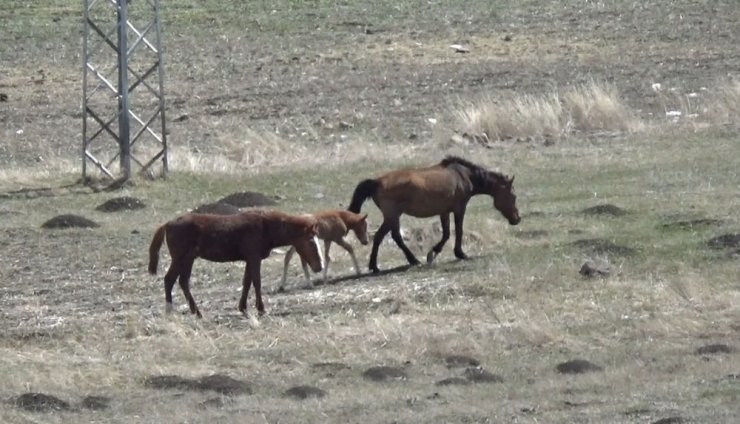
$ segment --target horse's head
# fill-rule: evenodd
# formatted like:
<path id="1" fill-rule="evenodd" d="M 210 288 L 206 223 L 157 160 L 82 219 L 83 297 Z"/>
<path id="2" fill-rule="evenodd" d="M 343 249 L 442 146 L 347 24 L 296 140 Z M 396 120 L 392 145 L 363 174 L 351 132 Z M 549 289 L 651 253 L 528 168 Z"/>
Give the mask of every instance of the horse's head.
<path id="1" fill-rule="evenodd" d="M 367 245 L 369 243 L 367 227 L 368 227 L 367 220 L 367 213 L 351 224 L 351 228 L 357 238 L 363 245 Z"/>
<path id="2" fill-rule="evenodd" d="M 513 185 L 514 177 L 509 178 L 505 176 L 489 179 L 489 193 L 494 199 L 494 207 L 501 212 L 504 217 L 506 217 L 511 225 L 516 225 L 520 222 L 520 218 L 516 204 L 516 195 L 514 194 Z"/>
<path id="3" fill-rule="evenodd" d="M 324 260 L 321 254 L 317 237 L 316 236 L 318 232 L 318 222 L 314 222 L 304 228 L 302 237 L 298 237 L 294 242 L 293 245 L 300 256 L 311 268 L 314 272 L 318 272 L 322 270 L 324 265 Z"/>

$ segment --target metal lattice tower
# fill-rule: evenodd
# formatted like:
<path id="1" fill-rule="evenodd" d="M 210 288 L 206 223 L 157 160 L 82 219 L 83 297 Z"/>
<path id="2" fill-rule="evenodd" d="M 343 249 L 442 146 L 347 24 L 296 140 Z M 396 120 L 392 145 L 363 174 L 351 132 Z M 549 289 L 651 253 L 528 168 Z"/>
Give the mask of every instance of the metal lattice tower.
<path id="1" fill-rule="evenodd" d="M 136 7 L 128 8 L 133 0 L 84 0 L 83 81 L 83 132 L 82 167 L 83 179 L 87 181 L 92 176 L 91 171 L 98 171 L 103 177 L 126 181 L 132 174 L 132 162 L 139 167 L 138 172 L 154 176 L 154 164 L 161 162 L 161 176 L 167 175 L 167 151 L 161 39 L 161 28 L 159 16 L 159 0 L 136 0 Z"/>

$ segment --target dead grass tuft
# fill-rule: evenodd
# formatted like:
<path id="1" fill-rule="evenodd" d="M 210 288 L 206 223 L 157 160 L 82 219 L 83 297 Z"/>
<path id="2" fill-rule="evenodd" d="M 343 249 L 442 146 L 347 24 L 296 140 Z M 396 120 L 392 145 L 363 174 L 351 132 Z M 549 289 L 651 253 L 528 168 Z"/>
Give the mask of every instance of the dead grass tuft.
<path id="1" fill-rule="evenodd" d="M 526 139 L 542 139 L 549 140 L 563 138 L 578 132 L 624 132 L 629 133 L 638 131 L 643 127 L 642 123 L 622 100 L 615 86 L 609 84 L 601 85 L 595 82 L 571 88 L 564 92 L 554 92 L 542 95 L 517 95 L 509 98 L 497 99 L 488 96 L 460 108 L 456 113 L 463 132 L 475 136 L 483 136 L 489 140 Z"/>

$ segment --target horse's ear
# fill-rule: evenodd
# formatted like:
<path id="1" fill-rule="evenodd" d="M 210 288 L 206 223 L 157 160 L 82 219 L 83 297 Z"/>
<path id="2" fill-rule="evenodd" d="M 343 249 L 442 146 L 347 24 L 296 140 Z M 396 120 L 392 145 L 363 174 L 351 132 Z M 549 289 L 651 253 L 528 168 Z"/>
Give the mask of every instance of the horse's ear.
<path id="1" fill-rule="evenodd" d="M 513 184 L 515 176 L 513 174 L 512 176 L 509 180 L 509 185 L 511 186 Z"/>
<path id="2" fill-rule="evenodd" d="M 366 220 L 368 216 L 368 214 L 364 214 L 360 219 L 360 222 L 366 221 Z"/>

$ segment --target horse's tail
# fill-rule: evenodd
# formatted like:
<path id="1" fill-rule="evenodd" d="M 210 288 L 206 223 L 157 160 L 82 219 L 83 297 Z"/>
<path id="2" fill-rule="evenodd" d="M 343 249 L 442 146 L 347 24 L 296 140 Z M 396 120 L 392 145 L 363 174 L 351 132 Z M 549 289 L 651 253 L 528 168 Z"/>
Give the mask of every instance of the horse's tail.
<path id="1" fill-rule="evenodd" d="M 149 250 L 149 261 L 148 270 L 150 274 L 155 275 L 157 271 L 159 259 L 159 252 L 164 240 L 165 235 L 166 231 L 166 224 L 159 227 L 156 231 L 153 237 Z"/>
<path id="2" fill-rule="evenodd" d="M 373 196 L 381 184 L 375 179 L 367 179 L 360 182 L 355 189 L 348 210 L 354 213 L 359 213 L 364 202 L 367 198 Z"/>

